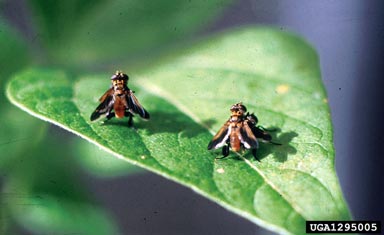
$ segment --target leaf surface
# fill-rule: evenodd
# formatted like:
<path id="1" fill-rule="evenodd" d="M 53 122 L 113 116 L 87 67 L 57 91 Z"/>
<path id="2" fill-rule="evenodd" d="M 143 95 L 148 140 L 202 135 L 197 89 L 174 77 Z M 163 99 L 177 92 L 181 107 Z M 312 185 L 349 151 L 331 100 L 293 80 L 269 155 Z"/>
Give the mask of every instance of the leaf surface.
<path id="1" fill-rule="evenodd" d="M 187 186 L 234 212 L 270 230 L 284 234 L 305 234 L 305 220 L 347 220 L 350 216 L 342 195 L 334 169 L 334 153 L 330 115 L 325 92 L 321 81 L 317 54 L 308 44 L 296 36 L 267 28 L 243 28 L 209 38 L 163 60 L 157 65 L 144 71 L 132 71 L 129 85 L 144 106 L 151 113 L 151 119 L 147 122 L 135 119 L 135 130 L 126 126 L 127 120 L 113 119 L 103 124 L 89 121 L 89 116 L 96 107 L 99 98 L 109 86 L 109 77 L 97 75 L 79 76 L 77 81 L 62 71 L 46 69 L 31 69 L 14 77 L 8 87 L 8 96 L 13 103 L 35 116 L 58 125 L 86 139 L 118 157 Z M 280 142 L 281 146 L 260 143 L 257 162 L 248 151 L 238 155 L 233 153 L 224 160 L 213 160 L 220 152 L 207 152 L 207 145 L 213 135 L 229 117 L 229 106 L 240 101 L 258 116 L 261 126 L 278 129 L 272 134 L 275 142 Z"/>

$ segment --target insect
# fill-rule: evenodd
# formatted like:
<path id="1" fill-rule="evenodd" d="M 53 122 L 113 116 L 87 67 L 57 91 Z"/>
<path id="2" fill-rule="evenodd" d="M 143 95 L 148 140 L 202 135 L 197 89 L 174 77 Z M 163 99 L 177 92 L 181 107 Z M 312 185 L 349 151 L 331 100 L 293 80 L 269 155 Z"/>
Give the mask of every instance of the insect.
<path id="1" fill-rule="evenodd" d="M 215 159 L 221 159 L 227 157 L 229 154 L 230 147 L 233 151 L 238 152 L 243 148 L 247 149 L 251 149 L 252 153 L 256 160 L 260 161 L 259 160 L 256 155 L 259 144 L 258 138 L 265 142 L 271 143 L 277 145 L 282 145 L 278 143 L 272 142 L 272 138 L 265 128 L 256 125 L 258 121 L 257 117 L 253 114 L 248 113 L 246 108 L 241 102 L 233 105 L 230 109 L 231 115 L 228 121 L 226 121 L 222 127 L 209 143 L 208 146 L 208 150 L 215 149 L 222 147 L 222 151 L 223 157 L 217 158 Z"/>
<path id="2" fill-rule="evenodd" d="M 100 115 L 104 114 L 108 120 L 114 117 L 121 118 L 128 117 L 128 126 L 132 126 L 133 122 L 132 117 L 137 114 L 144 119 L 149 119 L 150 117 L 149 113 L 146 111 L 135 96 L 133 91 L 128 88 L 127 84 L 129 79 L 128 75 L 121 72 L 121 71 L 117 71 L 111 78 L 112 84 L 110 88 L 99 99 L 100 103 L 90 117 L 91 121 L 95 120 L 100 117 Z"/>

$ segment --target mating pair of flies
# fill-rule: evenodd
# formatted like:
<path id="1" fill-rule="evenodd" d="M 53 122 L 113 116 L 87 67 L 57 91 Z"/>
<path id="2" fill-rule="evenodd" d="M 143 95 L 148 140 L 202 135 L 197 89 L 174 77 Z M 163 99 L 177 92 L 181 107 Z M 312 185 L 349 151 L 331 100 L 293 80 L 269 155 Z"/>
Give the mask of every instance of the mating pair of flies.
<path id="1" fill-rule="evenodd" d="M 231 116 L 208 144 L 208 150 L 222 148 L 223 157 L 217 158 L 218 159 L 224 158 L 228 156 L 230 147 L 233 151 L 238 152 L 242 149 L 250 149 L 256 160 L 258 160 L 256 155 L 259 144 L 259 139 L 265 142 L 277 145 L 281 145 L 278 143 L 272 142 L 272 138 L 267 129 L 257 125 L 258 119 L 253 113 L 250 114 L 242 103 L 237 103 L 230 108 Z M 135 96 L 133 91 L 127 87 L 129 76 L 118 70 L 111 78 L 112 84 L 110 88 L 99 98 L 100 103 L 91 115 L 90 120 L 97 120 L 103 113 L 108 120 L 114 117 L 121 118 L 128 117 L 128 126 L 133 126 L 133 117 L 136 113 L 142 118 L 147 120 L 151 117 L 143 107 Z"/>

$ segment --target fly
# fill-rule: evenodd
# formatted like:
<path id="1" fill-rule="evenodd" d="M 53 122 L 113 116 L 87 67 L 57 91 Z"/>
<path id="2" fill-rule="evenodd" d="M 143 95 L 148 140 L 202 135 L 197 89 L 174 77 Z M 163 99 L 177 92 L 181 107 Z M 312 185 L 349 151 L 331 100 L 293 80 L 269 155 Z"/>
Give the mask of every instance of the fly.
<path id="1" fill-rule="evenodd" d="M 130 128 L 133 124 L 133 120 L 132 117 L 137 114 L 144 119 L 149 119 L 150 117 L 149 113 L 146 111 L 135 96 L 133 91 L 128 88 L 127 84 L 129 79 L 128 75 L 121 72 L 122 71 L 117 71 L 111 78 L 112 85 L 99 99 L 100 103 L 90 117 L 90 120 L 93 121 L 100 117 L 103 113 L 108 120 L 114 117 L 121 118 L 128 117 L 128 125 Z"/>
<path id="2" fill-rule="evenodd" d="M 208 150 L 222 148 L 223 157 L 217 158 L 216 159 L 226 158 L 229 154 L 230 147 L 233 151 L 238 152 L 243 148 L 247 149 L 251 149 L 252 153 L 256 160 L 260 161 L 259 160 L 256 155 L 259 144 L 258 138 L 265 142 L 271 143 L 277 145 L 282 145 L 278 143 L 272 142 L 272 138 L 265 128 L 260 126 L 256 126 L 258 121 L 257 117 L 252 113 L 248 113 L 246 107 L 242 103 L 238 103 L 233 105 L 230 109 L 231 115 L 228 121 L 227 120 L 218 132 L 208 144 Z"/>

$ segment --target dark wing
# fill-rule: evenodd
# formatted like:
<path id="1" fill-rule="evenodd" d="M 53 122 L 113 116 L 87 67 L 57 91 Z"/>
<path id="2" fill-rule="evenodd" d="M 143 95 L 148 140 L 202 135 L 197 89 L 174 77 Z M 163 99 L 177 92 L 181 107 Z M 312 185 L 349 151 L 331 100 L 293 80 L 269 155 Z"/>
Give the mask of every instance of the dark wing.
<path id="1" fill-rule="evenodd" d="M 272 136 L 267 132 L 256 126 L 252 126 L 252 131 L 256 137 L 263 140 L 267 142 L 270 142 L 272 140 Z"/>
<path id="2" fill-rule="evenodd" d="M 243 124 L 243 125 L 240 130 L 241 138 L 241 142 L 247 150 L 248 149 L 253 149 L 258 148 L 258 141 L 251 128 L 252 125 L 250 126 L 248 121 L 244 121 Z"/>
<path id="3" fill-rule="evenodd" d="M 114 90 L 112 87 L 106 91 L 99 99 L 100 102 L 103 103 L 107 97 L 112 97 L 113 93 L 114 95 Z"/>
<path id="4" fill-rule="evenodd" d="M 128 89 L 127 94 L 127 100 L 128 108 L 131 113 L 138 114 L 143 118 L 145 119 L 149 119 L 150 117 L 149 113 L 146 111 L 135 96 L 133 91 Z"/>
<path id="5" fill-rule="evenodd" d="M 101 102 L 97 107 L 93 113 L 91 115 L 90 120 L 92 121 L 100 117 L 100 115 L 105 113 L 111 110 L 113 106 L 113 96 L 114 92 L 113 88 L 108 89 L 99 100 Z"/>
<path id="6" fill-rule="evenodd" d="M 228 139 L 231 132 L 230 123 L 228 120 L 221 128 L 209 143 L 208 146 L 208 150 L 215 149 L 219 148 L 225 145 Z"/>

